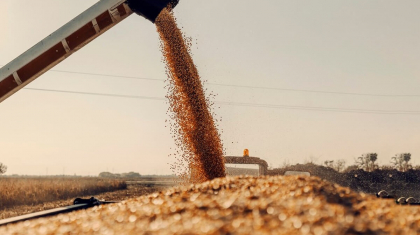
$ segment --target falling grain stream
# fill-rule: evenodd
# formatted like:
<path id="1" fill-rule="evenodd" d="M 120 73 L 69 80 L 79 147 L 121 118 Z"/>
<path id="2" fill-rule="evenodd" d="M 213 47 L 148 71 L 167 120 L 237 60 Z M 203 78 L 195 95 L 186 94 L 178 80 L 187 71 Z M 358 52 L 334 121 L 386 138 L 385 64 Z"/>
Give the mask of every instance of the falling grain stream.
<path id="1" fill-rule="evenodd" d="M 222 156 L 223 152 L 222 144 L 205 96 L 199 74 L 190 54 L 189 45 L 176 23 L 175 19 L 169 10 L 164 9 L 155 21 L 162 43 L 161 49 L 166 63 L 169 80 L 169 93 L 167 96 L 169 100 L 170 110 L 173 114 L 171 117 L 174 121 L 172 128 L 175 129 L 175 137 L 180 149 L 183 149 L 182 157 L 187 163 L 189 167 L 189 181 L 194 183 L 207 181 L 216 178 L 225 176 L 225 169 Z"/>

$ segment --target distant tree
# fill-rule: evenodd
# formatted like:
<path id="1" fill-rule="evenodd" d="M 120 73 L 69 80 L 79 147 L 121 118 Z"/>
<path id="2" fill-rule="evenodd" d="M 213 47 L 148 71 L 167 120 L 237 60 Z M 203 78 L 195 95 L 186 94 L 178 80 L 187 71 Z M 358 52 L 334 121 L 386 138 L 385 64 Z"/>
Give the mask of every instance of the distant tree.
<path id="1" fill-rule="evenodd" d="M 327 167 L 331 168 L 337 171 L 338 172 L 340 172 L 344 170 L 346 162 L 344 161 L 346 160 L 336 160 L 338 161 L 330 160 L 326 160 L 325 162 L 324 160 L 324 165 Z"/>
<path id="2" fill-rule="evenodd" d="M 397 154 L 391 159 L 391 163 L 393 167 L 393 168 L 399 171 L 403 171 L 403 159 Z"/>
<path id="3" fill-rule="evenodd" d="M 356 161 L 356 165 L 358 165 L 359 169 L 362 169 L 366 171 L 372 171 L 379 168 L 379 166 L 375 163 L 378 158 L 376 153 L 365 153 L 367 154 L 363 154 L 360 158 L 359 156 Z"/>
<path id="4" fill-rule="evenodd" d="M 411 154 L 409 153 L 405 153 L 407 154 L 403 154 L 403 159 L 405 163 L 405 167 L 406 166 L 410 165 L 412 168 L 411 164 L 409 164 L 410 159 L 411 161 Z"/>
<path id="5" fill-rule="evenodd" d="M 356 160 L 355 158 L 355 163 L 358 167 L 358 169 L 360 169 L 367 170 L 368 168 L 368 162 L 366 158 L 366 156 L 365 158 L 362 154 L 362 156 L 357 158 Z"/>
<path id="6" fill-rule="evenodd" d="M 357 165 L 351 165 L 347 167 L 342 171 L 346 173 L 349 172 L 356 170 L 360 169 L 359 168 L 359 166 Z"/>
<path id="7" fill-rule="evenodd" d="M 280 166 L 279 164 L 279 168 L 286 168 L 291 166 L 291 164 L 289 160 L 287 159 L 286 158 Z"/>
<path id="8" fill-rule="evenodd" d="M 113 174 L 109 172 L 101 172 L 99 175 L 99 177 L 106 178 L 114 178 L 117 177 Z"/>
<path id="9" fill-rule="evenodd" d="M 376 164 L 375 163 L 377 159 L 377 154 L 375 153 L 370 153 L 369 155 L 368 153 L 369 159 L 370 164 L 371 162 L 370 166 L 371 164 L 371 170 L 373 170 L 378 167 L 375 167 Z"/>
<path id="10" fill-rule="evenodd" d="M 4 174 L 4 172 L 5 174 L 7 170 L 7 166 L 2 163 L 0 163 L 0 175 Z"/>
<path id="11" fill-rule="evenodd" d="M 326 167 L 333 168 L 334 166 L 334 160 L 326 160 L 325 162 L 324 160 L 324 164 Z"/>
<path id="12" fill-rule="evenodd" d="M 346 161 L 344 160 L 338 160 L 334 162 L 333 168 L 338 172 L 340 172 L 344 170 L 346 163 Z"/>
<path id="13" fill-rule="evenodd" d="M 138 173 L 136 172 L 130 172 L 128 173 L 123 173 L 122 172 L 121 177 L 130 178 L 138 178 L 142 176 Z"/>
<path id="14" fill-rule="evenodd" d="M 391 163 L 393 166 L 395 170 L 396 168 L 399 172 L 400 171 L 404 172 L 410 169 L 412 169 L 412 165 L 408 162 L 411 160 L 411 154 L 409 153 L 399 153 L 401 154 L 397 154 L 393 157 L 392 158 Z"/>

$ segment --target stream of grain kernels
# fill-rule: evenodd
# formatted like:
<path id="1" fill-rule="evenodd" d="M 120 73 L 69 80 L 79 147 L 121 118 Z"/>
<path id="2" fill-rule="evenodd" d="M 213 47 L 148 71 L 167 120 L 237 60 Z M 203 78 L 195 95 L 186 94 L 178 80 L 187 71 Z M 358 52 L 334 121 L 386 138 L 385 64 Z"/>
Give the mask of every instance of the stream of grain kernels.
<path id="1" fill-rule="evenodd" d="M 166 65 L 169 82 L 168 98 L 170 107 L 173 131 L 175 142 L 182 151 L 180 161 L 185 161 L 188 166 L 187 173 L 188 181 L 192 183 L 197 183 L 225 176 L 225 170 L 223 157 L 223 148 L 220 137 L 210 110 L 197 69 L 192 59 L 189 44 L 185 39 L 181 31 L 178 27 L 175 19 L 170 10 L 164 9 L 157 18 L 155 23 L 161 39 L 161 48 Z"/>

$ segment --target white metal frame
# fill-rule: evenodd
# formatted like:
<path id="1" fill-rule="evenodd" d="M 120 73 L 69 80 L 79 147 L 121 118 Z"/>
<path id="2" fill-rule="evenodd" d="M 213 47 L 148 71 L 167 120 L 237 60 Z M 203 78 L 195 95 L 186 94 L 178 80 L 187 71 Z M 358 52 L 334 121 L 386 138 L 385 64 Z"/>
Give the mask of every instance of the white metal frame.
<path id="1" fill-rule="evenodd" d="M 0 103 L 19 90 L 50 69 L 56 65 L 100 35 L 120 22 L 133 13 L 124 0 L 100 0 L 100 1 L 63 26 L 31 48 L 15 59 L 0 69 L 0 83 L 7 78 L 12 75 L 18 86 L 11 90 L 6 94 L 0 98 Z M 22 82 L 17 71 L 36 59 L 60 42 L 63 44 L 66 54 L 24 82 Z M 91 21 L 96 32 L 96 34 L 92 37 L 72 50 L 67 43 L 66 38 L 84 26 Z M 100 29 L 96 19 L 100 15 L 107 11 L 110 13 L 113 23 L 105 28 Z M 124 8 L 127 14 L 121 17 L 117 9 L 122 4 L 124 4 Z"/>

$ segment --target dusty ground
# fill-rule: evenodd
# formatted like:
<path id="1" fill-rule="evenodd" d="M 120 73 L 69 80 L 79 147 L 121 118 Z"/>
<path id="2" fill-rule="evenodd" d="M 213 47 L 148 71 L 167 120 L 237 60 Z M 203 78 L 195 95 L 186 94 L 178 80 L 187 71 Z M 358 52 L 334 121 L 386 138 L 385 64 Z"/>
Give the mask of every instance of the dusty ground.
<path id="1" fill-rule="evenodd" d="M 96 195 L 91 195 L 101 200 L 114 201 L 121 201 L 140 196 L 150 194 L 168 187 L 147 187 L 140 185 L 131 185 L 131 184 L 127 186 L 127 189 L 104 193 Z M 0 219 L 3 219 L 17 216 L 32 213 L 50 209 L 72 205 L 74 198 L 69 200 L 63 200 L 51 202 L 40 204 L 20 206 L 16 206 L 11 208 L 0 210 Z M 85 198 L 90 198 L 88 197 L 82 197 Z"/>
<path id="2" fill-rule="evenodd" d="M 420 206 L 397 206 L 392 199 L 378 199 L 374 196 L 356 193 L 350 190 L 314 177 L 290 176 L 272 176 L 259 178 L 247 177 L 223 178 L 191 186 L 170 188 L 161 192 L 133 199 L 117 204 L 96 207 L 91 209 L 0 227 L 0 234 L 158 234 L 317 234 L 420 234 Z"/>

